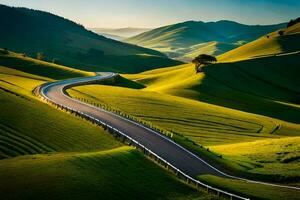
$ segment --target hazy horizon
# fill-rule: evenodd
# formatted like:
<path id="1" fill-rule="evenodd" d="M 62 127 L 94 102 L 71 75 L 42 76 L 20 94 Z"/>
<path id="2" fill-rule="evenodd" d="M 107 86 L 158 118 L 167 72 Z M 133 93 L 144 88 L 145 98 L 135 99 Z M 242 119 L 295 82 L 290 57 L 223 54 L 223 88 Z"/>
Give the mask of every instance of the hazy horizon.
<path id="1" fill-rule="evenodd" d="M 90 0 L 86 2 L 78 0 L 73 0 L 71 5 L 69 0 L 55 0 L 51 1 L 41 0 L 0 0 L 1 4 L 18 7 L 25 7 L 50 12 L 57 15 L 62 16 L 90 28 L 108 28 L 112 29 L 123 28 L 153 28 L 170 24 L 178 23 L 191 20 L 196 21 L 202 21 L 206 22 L 213 21 L 226 20 L 235 21 L 242 24 L 255 25 L 275 24 L 288 21 L 299 16 L 300 2 L 296 0 L 285 0 L 281 1 L 277 0 L 255 0 L 251 1 L 229 0 L 218 1 L 214 0 L 207 2 L 203 0 L 174 0 L 171 4 L 166 0 L 162 0 L 158 2 L 146 0 L 142 1 L 134 0 L 126 0 L 109 2 L 102 0 Z"/>
<path id="2" fill-rule="evenodd" d="M 289 21 L 282 21 L 274 23 L 266 24 L 249 24 L 236 21 L 232 20 L 224 19 L 220 19 L 218 20 L 210 21 L 194 20 L 190 20 L 180 21 L 173 23 L 172 24 L 183 23 L 189 21 L 201 22 L 201 21 L 205 23 L 215 22 L 224 21 L 230 21 L 235 22 L 246 25 L 272 25 L 284 23 L 286 23 Z M 129 28 L 136 29 L 154 29 L 158 27 L 135 27 L 129 26 L 127 27 L 87 27 L 85 28 L 94 29 L 109 29 L 113 30 L 122 29 L 131 29 Z M 165 24 L 161 26 L 166 26 L 171 25 L 171 24 Z"/>

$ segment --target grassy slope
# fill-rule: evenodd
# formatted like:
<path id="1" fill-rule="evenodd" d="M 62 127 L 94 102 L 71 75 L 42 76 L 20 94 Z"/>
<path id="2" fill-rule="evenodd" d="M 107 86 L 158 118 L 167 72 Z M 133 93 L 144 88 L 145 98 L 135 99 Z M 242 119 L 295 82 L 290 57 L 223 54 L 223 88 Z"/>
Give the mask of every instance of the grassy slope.
<path id="1" fill-rule="evenodd" d="M 1 96 L 1 157 L 7 157 L 30 154 L 53 152 L 78 151 L 93 151 L 105 149 L 110 149 L 121 145 L 114 141 L 110 135 L 105 133 L 105 131 L 91 125 L 69 114 L 58 111 L 39 101 L 36 97 L 32 95 L 32 90 L 37 86 L 45 82 L 45 81 L 54 80 L 47 77 L 65 78 L 83 75 L 88 75 L 88 73 L 81 71 L 74 71 L 69 68 L 53 65 L 28 58 L 23 58 L 16 54 L 10 52 L 10 55 L 0 60 Z M 33 74 L 46 73 L 40 71 L 44 68 L 47 73 L 48 77 L 41 76 Z M 32 73 L 26 73 L 12 68 L 19 68 L 24 71 Z M 85 135 L 81 135 L 84 131 Z"/>
<path id="2" fill-rule="evenodd" d="M 141 85 L 131 84 L 127 82 L 123 86 L 119 83 L 122 87 L 96 85 L 77 87 L 76 90 L 68 90 L 73 96 L 87 99 L 91 102 L 95 102 L 108 105 L 150 122 L 155 125 L 177 133 L 183 134 L 183 138 L 174 135 L 173 139 L 201 155 L 205 155 L 209 158 L 216 161 L 220 167 L 230 168 L 235 170 L 237 174 L 241 174 L 256 178 L 259 177 L 264 180 L 281 181 L 298 185 L 299 175 L 299 145 L 293 141 L 299 140 L 300 126 L 296 124 L 260 115 L 256 115 L 200 102 L 159 92 L 147 91 L 150 87 L 142 89 Z M 254 187 L 254 185 L 241 182 L 236 182 L 233 184 L 228 184 L 229 180 L 223 179 L 214 179 L 210 178 L 204 180 L 211 184 L 227 186 L 223 189 L 231 190 L 244 196 L 253 196 L 268 199 L 273 199 L 275 193 L 279 199 L 284 196 L 288 199 L 295 199 L 295 193 L 289 190 L 270 187 L 259 186 L 259 192 L 255 194 L 248 189 Z M 240 149 L 240 145 L 246 149 L 253 149 L 253 145 L 267 145 L 271 150 L 262 152 L 264 148 L 244 154 Z M 204 145 L 214 152 L 223 156 L 221 159 L 183 139 L 187 138 L 199 144 Z M 223 153 L 224 148 L 229 149 L 234 149 Z M 137 75 L 130 75 L 131 78 Z M 235 155 L 230 153 L 235 151 Z"/>
<path id="3" fill-rule="evenodd" d="M 170 59 L 163 54 L 157 51 L 109 39 L 87 30 L 82 26 L 66 19 L 46 12 L 23 8 L 14 8 L 0 5 L 0 14 L 1 18 L 0 23 L 2 30 L 0 34 L 1 49 L 5 47 L 11 50 L 19 52 L 23 52 L 32 57 L 35 57 L 38 51 L 44 53 L 46 60 L 50 61 L 54 60 L 58 63 L 80 69 L 91 71 L 100 71 L 111 70 L 119 72 L 134 73 L 152 69 L 164 66 L 171 66 L 181 63 Z"/>
<path id="4" fill-rule="evenodd" d="M 99 102 L 121 110 L 126 113 L 133 115 L 165 129 L 181 134 L 185 137 L 201 145 L 210 146 L 225 144 L 232 144 L 253 141 L 261 139 L 276 138 L 285 138 L 285 135 L 294 136 L 299 135 L 299 125 L 271 118 L 216 106 L 180 97 L 172 96 L 157 92 L 147 91 L 147 88 L 141 90 L 108 86 L 83 86 L 76 87 L 76 91 L 68 90 L 74 96 L 88 99 L 92 102 Z M 234 167 L 243 171 L 247 171 L 251 173 L 260 167 L 260 174 L 272 174 L 277 177 L 278 173 L 288 177 L 296 175 L 291 173 L 287 170 L 284 174 L 279 168 L 269 173 L 268 167 L 264 168 L 265 164 L 259 162 L 259 159 L 254 159 L 250 162 L 242 162 L 239 158 L 233 159 L 230 156 L 227 161 L 235 161 L 237 165 Z M 286 167 L 291 166 L 295 166 L 294 162 L 286 164 Z M 280 164 L 280 161 L 274 161 L 274 163 Z M 221 154 L 223 151 L 215 151 Z M 286 149 L 282 147 L 282 152 Z"/>
<path id="5" fill-rule="evenodd" d="M 297 65 L 298 55 L 287 55 L 278 57 L 266 58 L 230 63 L 222 63 L 211 66 L 204 69 L 205 73 L 195 74 L 193 65 L 185 65 L 174 68 L 166 68 L 161 70 L 157 70 L 137 75 L 127 75 L 127 77 L 147 86 L 144 90 L 165 93 L 186 98 L 198 100 L 213 104 L 273 117 L 292 122 L 299 123 L 297 101 L 299 81 L 295 75 L 299 72 Z M 281 115 L 279 111 L 285 109 L 286 115 Z M 283 69 L 282 65 L 287 66 L 290 70 Z M 258 105 L 264 106 L 264 109 L 259 109 Z M 275 59 L 277 65 L 272 64 Z M 287 76 L 280 76 L 284 74 Z M 268 76 L 263 75 L 268 74 Z M 256 87 L 258 85 L 261 87 Z"/>
<path id="6" fill-rule="evenodd" d="M 137 198 L 150 199 L 156 199 L 160 197 L 166 199 L 211 199 L 207 195 L 196 192 L 178 181 L 143 157 L 138 151 L 128 147 L 124 147 L 109 134 L 102 129 L 70 114 L 59 111 L 41 102 L 37 97 L 33 96 L 31 91 L 37 86 L 56 77 L 65 78 L 88 74 L 82 71 L 73 71 L 67 68 L 20 57 L 16 54 L 11 53 L 2 64 L 2 56 L 0 60 L 0 100 L 1 104 L 0 121 L 0 196 L 5 199 L 41 199 L 46 195 L 48 199 L 119 199 L 121 195 L 123 199 L 133 199 Z M 41 69 L 48 69 L 48 77 L 33 75 L 43 73 Z M 22 68 L 20 63 L 24 63 Z"/>
<path id="7" fill-rule="evenodd" d="M 204 68 L 204 73 L 195 74 L 193 65 L 184 65 L 171 68 L 166 68 L 154 70 L 140 74 L 124 76 L 146 87 L 142 89 L 118 87 L 104 86 L 85 86 L 76 88 L 77 91 L 69 91 L 75 96 L 79 96 L 114 107 L 151 122 L 156 125 L 181 134 L 199 144 L 205 145 L 215 150 L 219 154 L 223 154 L 220 145 L 242 145 L 251 148 L 256 140 L 262 140 L 261 144 L 265 144 L 270 137 L 272 143 L 271 147 L 281 147 L 261 154 L 257 151 L 244 159 L 237 155 L 230 155 L 230 152 L 224 153 L 225 164 L 253 175 L 260 174 L 263 178 L 279 181 L 286 181 L 297 182 L 299 178 L 299 159 L 297 151 L 289 149 L 290 140 L 298 139 L 300 134 L 299 117 L 299 102 L 297 102 L 299 91 L 299 80 L 296 75 L 300 73 L 297 64 L 299 60 L 299 54 L 289 54 L 291 55 L 272 56 L 231 63 L 221 63 Z M 293 158 L 287 163 L 284 158 L 278 159 L 283 152 L 289 152 L 285 155 Z M 268 163 L 261 160 L 268 157 L 272 160 Z M 298 149 L 298 145 L 292 145 L 294 149 Z M 273 154 L 277 153 L 278 157 Z M 291 139 L 285 137 L 293 137 Z"/>
<path id="8" fill-rule="evenodd" d="M 277 54 L 288 53 L 296 51 L 299 51 L 299 45 L 300 39 L 299 35 L 300 31 L 300 25 L 299 23 L 284 30 L 284 36 L 279 36 L 278 31 L 268 34 L 269 38 L 266 35 L 254 41 L 233 50 L 225 53 L 218 57 L 218 60 L 227 62 L 234 61 L 249 59 L 251 58 L 267 56 Z"/>
<path id="9" fill-rule="evenodd" d="M 9 52 L 9 54 L 5 54 L 3 49 L 0 49 L 0 65 L 5 66 L 9 66 L 10 68 L 18 70 L 23 72 L 27 72 L 33 75 L 37 75 L 48 78 L 57 79 L 63 79 L 76 77 L 83 76 L 91 76 L 95 73 L 75 69 L 66 67 L 61 65 L 51 63 L 39 60 L 24 56 L 23 54 L 13 53 L 15 52 Z"/>
<path id="10" fill-rule="evenodd" d="M 184 184 L 179 182 L 157 166 L 152 163 L 135 150 L 129 147 L 120 147 L 112 150 L 88 153 L 76 153 L 62 154 L 40 155 L 29 156 L 4 160 L 0 162 L 0 178 L 1 182 L 0 191 L 1 196 L 7 199 L 39 199 L 47 197 L 47 199 L 148 199 L 210 199 L 208 195 L 201 195 L 197 192 Z"/>
<path id="11" fill-rule="evenodd" d="M 280 200 L 284 199 L 289 200 L 299 200 L 300 198 L 300 192 L 290 189 L 278 188 L 274 189 L 272 186 L 262 185 L 251 183 L 247 183 L 243 181 L 228 179 L 213 176 L 209 175 L 204 175 L 199 177 L 200 180 L 214 186 L 218 186 L 224 190 L 233 192 L 237 194 L 243 195 L 247 195 L 250 199 L 269 200 Z M 249 188 L 251 188 L 251 192 L 249 192 Z"/>
<path id="12" fill-rule="evenodd" d="M 263 171 L 263 173 L 267 173 L 271 174 L 276 173 L 285 175 L 286 174 L 291 177 L 299 176 L 299 162 L 296 161 L 300 158 L 300 137 L 286 137 L 288 138 L 272 139 L 260 140 L 252 142 L 241 143 L 225 145 L 211 146 L 212 151 L 221 152 L 226 157 L 227 155 L 229 160 L 233 156 L 235 160 L 239 160 L 240 163 L 255 163 L 263 165 L 263 168 L 259 168 L 249 170 L 254 173 L 259 174 Z"/>
<path id="13" fill-rule="evenodd" d="M 101 86 L 91 85 L 77 87 L 73 90 L 67 90 L 74 96 L 88 98 L 92 101 L 97 101 L 119 109 L 125 112 L 151 122 L 161 127 L 184 135 L 203 145 L 224 144 L 241 141 L 250 141 L 260 137 L 274 137 L 268 134 L 275 128 L 276 120 L 266 118 L 220 107 L 184 98 L 140 90 L 109 86 Z M 232 137 L 224 137 L 224 133 L 232 135 Z M 84 94 L 92 95 L 93 98 Z"/>

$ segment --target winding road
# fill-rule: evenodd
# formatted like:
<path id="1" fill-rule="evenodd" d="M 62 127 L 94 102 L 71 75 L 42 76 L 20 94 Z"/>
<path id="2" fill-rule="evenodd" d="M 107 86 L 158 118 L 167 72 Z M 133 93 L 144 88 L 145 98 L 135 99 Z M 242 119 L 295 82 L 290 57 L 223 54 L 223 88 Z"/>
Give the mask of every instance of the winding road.
<path id="1" fill-rule="evenodd" d="M 217 169 L 186 149 L 177 144 L 168 138 L 152 130 L 137 123 L 105 110 L 85 103 L 72 98 L 65 93 L 64 90 L 74 86 L 93 83 L 113 78 L 119 74 L 107 72 L 97 76 L 71 79 L 55 82 L 43 85 L 40 89 L 40 94 L 44 97 L 58 104 L 66 106 L 90 116 L 96 119 L 98 119 L 123 132 L 123 133 L 137 141 L 168 162 L 186 174 L 194 178 L 199 175 L 204 174 L 209 174 L 221 177 L 225 177 L 243 180 L 249 182 L 260 184 L 269 185 L 291 189 L 300 190 L 300 188 L 291 186 L 280 185 L 250 180 L 229 175 Z"/>

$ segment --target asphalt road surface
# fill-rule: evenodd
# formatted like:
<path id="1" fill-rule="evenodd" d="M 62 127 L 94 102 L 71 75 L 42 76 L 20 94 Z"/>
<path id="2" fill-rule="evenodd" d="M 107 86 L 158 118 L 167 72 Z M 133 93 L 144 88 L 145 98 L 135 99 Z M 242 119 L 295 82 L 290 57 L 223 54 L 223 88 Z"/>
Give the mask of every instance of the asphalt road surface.
<path id="1" fill-rule="evenodd" d="M 219 176 L 225 176 L 222 172 L 218 171 L 196 156 L 183 148 L 164 136 L 136 123 L 119 116 L 113 113 L 108 112 L 100 108 L 86 104 L 77 100 L 73 99 L 63 93 L 64 88 L 82 84 L 82 83 L 93 82 L 97 80 L 103 80 L 117 75 L 113 73 L 107 73 L 104 75 L 85 78 L 70 79 L 53 83 L 42 88 L 41 91 L 44 95 L 56 103 L 70 107 L 100 120 L 123 132 L 124 133 L 149 149 L 189 176 L 194 177 L 201 174 L 211 174 Z M 141 107 L 136 109 L 142 109 Z"/>

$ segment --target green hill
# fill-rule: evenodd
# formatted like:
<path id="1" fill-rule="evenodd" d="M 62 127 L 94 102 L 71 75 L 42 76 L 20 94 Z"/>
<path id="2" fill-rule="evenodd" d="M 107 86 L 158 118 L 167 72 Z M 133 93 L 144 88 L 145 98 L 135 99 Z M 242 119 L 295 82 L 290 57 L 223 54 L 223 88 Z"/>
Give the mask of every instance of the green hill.
<path id="1" fill-rule="evenodd" d="M 249 112 L 253 112 L 299 123 L 296 111 L 299 104 L 299 97 L 300 93 L 299 88 L 300 83 L 297 75 L 300 69 L 298 65 L 300 47 L 297 45 L 300 38 L 299 23 L 284 30 L 284 35 L 279 36 L 277 31 L 269 34 L 269 39 L 265 36 L 222 55 L 217 58 L 222 62 L 203 68 L 204 73 L 194 74 L 194 69 L 192 64 L 184 65 L 180 67 L 167 68 L 154 70 L 137 75 L 128 76 L 137 80 L 141 83 L 147 85 L 147 90 L 160 91 L 175 95 L 202 101 Z M 284 110 L 288 113 L 291 108 L 296 110 L 286 115 L 280 114 L 280 110 L 290 106 L 290 109 Z M 255 105 L 265 105 L 264 109 L 260 109 Z M 274 110 L 275 103 L 278 109 Z M 276 52 L 272 51 L 277 48 Z"/>
<path id="2" fill-rule="evenodd" d="M 273 25 L 266 25 L 262 26 L 258 25 L 245 25 L 230 21 L 223 21 L 203 23 L 203 22 L 189 21 L 185 22 L 162 27 L 155 29 L 149 31 L 130 38 L 125 40 L 127 42 L 158 50 L 166 53 L 173 58 L 179 58 L 182 60 L 189 60 L 194 56 L 194 52 L 208 53 L 214 55 L 219 55 L 240 45 L 253 40 L 268 33 L 284 27 L 285 23 Z"/>
<path id="3" fill-rule="evenodd" d="M 74 96 L 87 99 L 91 102 L 96 102 L 107 105 L 177 134 L 173 139 L 202 156 L 206 155 L 207 160 L 236 173 L 255 178 L 271 181 L 283 182 L 299 186 L 299 148 L 300 126 L 299 77 L 299 46 L 289 44 L 296 43 L 299 36 L 297 29 L 298 24 L 283 30 L 284 34 L 277 39 L 281 41 L 280 45 L 286 47 L 282 54 L 276 55 L 272 54 L 271 48 L 265 48 L 265 56 L 241 59 L 237 61 L 221 62 L 204 67 L 202 73 L 195 73 L 194 64 L 189 64 L 152 70 L 138 74 L 122 75 L 128 79 L 140 85 L 135 87 L 122 79 L 123 83 L 117 83 L 112 86 L 81 86 L 68 91 Z M 266 192 L 263 188 L 260 194 L 254 194 L 255 198 L 261 198 L 272 199 L 275 191 L 279 193 L 278 197 L 293 193 L 269 188 Z M 226 188 L 244 194 L 250 194 L 247 183 L 235 182 L 235 188 L 231 187 L 228 179 Z M 221 159 L 207 154 L 198 146 L 193 144 L 201 145 L 222 156 Z M 251 50 L 254 54 L 259 49 L 264 49 L 264 42 Z M 238 49 L 248 48 L 247 44 L 231 52 L 239 53 Z M 207 178 L 208 182 L 215 181 L 211 178 Z M 219 184 L 223 181 L 218 179 Z M 252 43 L 257 43 L 258 39 Z"/>
<path id="4" fill-rule="evenodd" d="M 53 200 L 76 199 L 80 200 L 113 199 L 117 200 L 121 199 L 143 199 L 152 200 L 156 199 L 193 200 L 211 200 L 216 199 L 207 194 L 201 193 L 176 180 L 167 173 L 147 159 L 139 152 L 130 147 L 120 147 L 110 150 L 94 152 L 80 153 L 75 152 L 67 154 L 62 153 L 26 156 L 2 160 L 0 163 L 0 191 L 1 197 L 5 199 L 16 200 L 48 199 Z"/>
<path id="5" fill-rule="evenodd" d="M 270 56 L 271 55 L 291 53 L 299 50 L 300 38 L 300 22 L 294 25 L 287 28 L 282 28 L 283 35 L 279 35 L 279 30 L 268 34 L 254 41 L 219 56 L 218 59 L 222 61 L 232 61 L 243 60 L 258 57 Z"/>
<path id="6" fill-rule="evenodd" d="M 205 79 L 206 74 L 195 74 L 193 65 L 187 65 L 160 69 L 139 74 L 124 76 L 140 84 L 140 88 L 133 85 L 118 82 L 111 86 L 92 85 L 76 87 L 67 92 L 73 96 L 86 99 L 90 102 L 108 106 L 148 122 L 164 130 L 168 130 L 174 132 L 173 139 L 193 151 L 198 153 L 202 157 L 222 168 L 229 169 L 237 174 L 270 181 L 286 182 L 295 185 L 299 184 L 299 145 L 298 141 L 300 137 L 299 114 L 300 107 L 296 105 L 241 92 L 234 88 L 228 88 L 214 79 L 209 82 Z M 239 187 L 232 188 L 229 179 L 226 189 L 232 191 L 241 192 L 235 189 L 240 189 L 245 196 L 254 195 L 253 198 L 278 199 L 286 194 L 287 199 L 294 199 L 294 192 L 272 188 L 266 188 L 259 186 L 261 192 L 253 195 L 248 184 L 241 182 Z M 222 156 L 222 159 L 203 150 L 199 144 Z M 241 147 L 244 151 L 237 151 Z M 255 144 L 258 148 L 252 148 Z M 220 73 L 217 78 L 221 79 Z M 273 197 L 276 192 L 276 198 Z M 276 88 L 273 92 L 277 92 Z"/>
<path id="7" fill-rule="evenodd" d="M 0 169 L 0 193 L 1 199 L 20 200 L 49 199 L 54 200 L 77 199 L 122 199 L 181 199 L 214 199 L 208 194 L 198 192 L 177 180 L 171 175 L 147 159 L 138 151 L 132 147 L 126 147 L 105 130 L 69 113 L 64 112 L 46 104 L 32 94 L 32 90 L 37 86 L 47 81 L 69 78 L 79 76 L 87 76 L 91 73 L 36 60 L 22 55 L 1 50 L 0 55 Z"/>
<path id="8" fill-rule="evenodd" d="M 27 56 L 26 55 L 4 50 L 5 49 L 0 49 L 0 65 L 3 66 L 9 66 L 9 67 L 14 69 L 32 74 L 41 76 L 54 79 L 63 79 L 82 76 L 90 76 L 94 75 L 94 73 L 67 67 L 60 65 L 43 61 L 31 58 Z"/>
<path id="9" fill-rule="evenodd" d="M 159 52 L 109 39 L 87 30 L 82 26 L 64 18 L 45 12 L 23 8 L 16 8 L 0 5 L 0 27 L 1 25 L 0 40 L 1 48 L 7 48 L 13 51 L 25 53 L 31 57 L 35 57 L 39 51 L 44 54 L 46 60 L 80 69 L 91 71 L 113 71 L 130 73 L 143 71 L 163 66 L 169 66 L 178 64 L 180 62 L 169 59 L 163 54 Z"/>
<path id="10" fill-rule="evenodd" d="M 83 151 L 92 151 L 104 149 L 109 149 L 120 146 L 112 137 L 103 130 L 94 127 L 70 114 L 60 112 L 38 100 L 32 93 L 33 89 L 42 83 L 56 79 L 77 77 L 90 75 L 86 72 L 72 69 L 67 67 L 59 66 L 29 58 L 24 58 L 20 55 L 9 51 L 9 54 L 2 55 L 0 52 L 0 81 L 1 103 L 1 115 L 0 119 L 1 133 L 0 141 L 1 158 L 21 155 L 56 152 Z M 82 137 L 82 132 L 85 132 L 86 137 Z"/>

